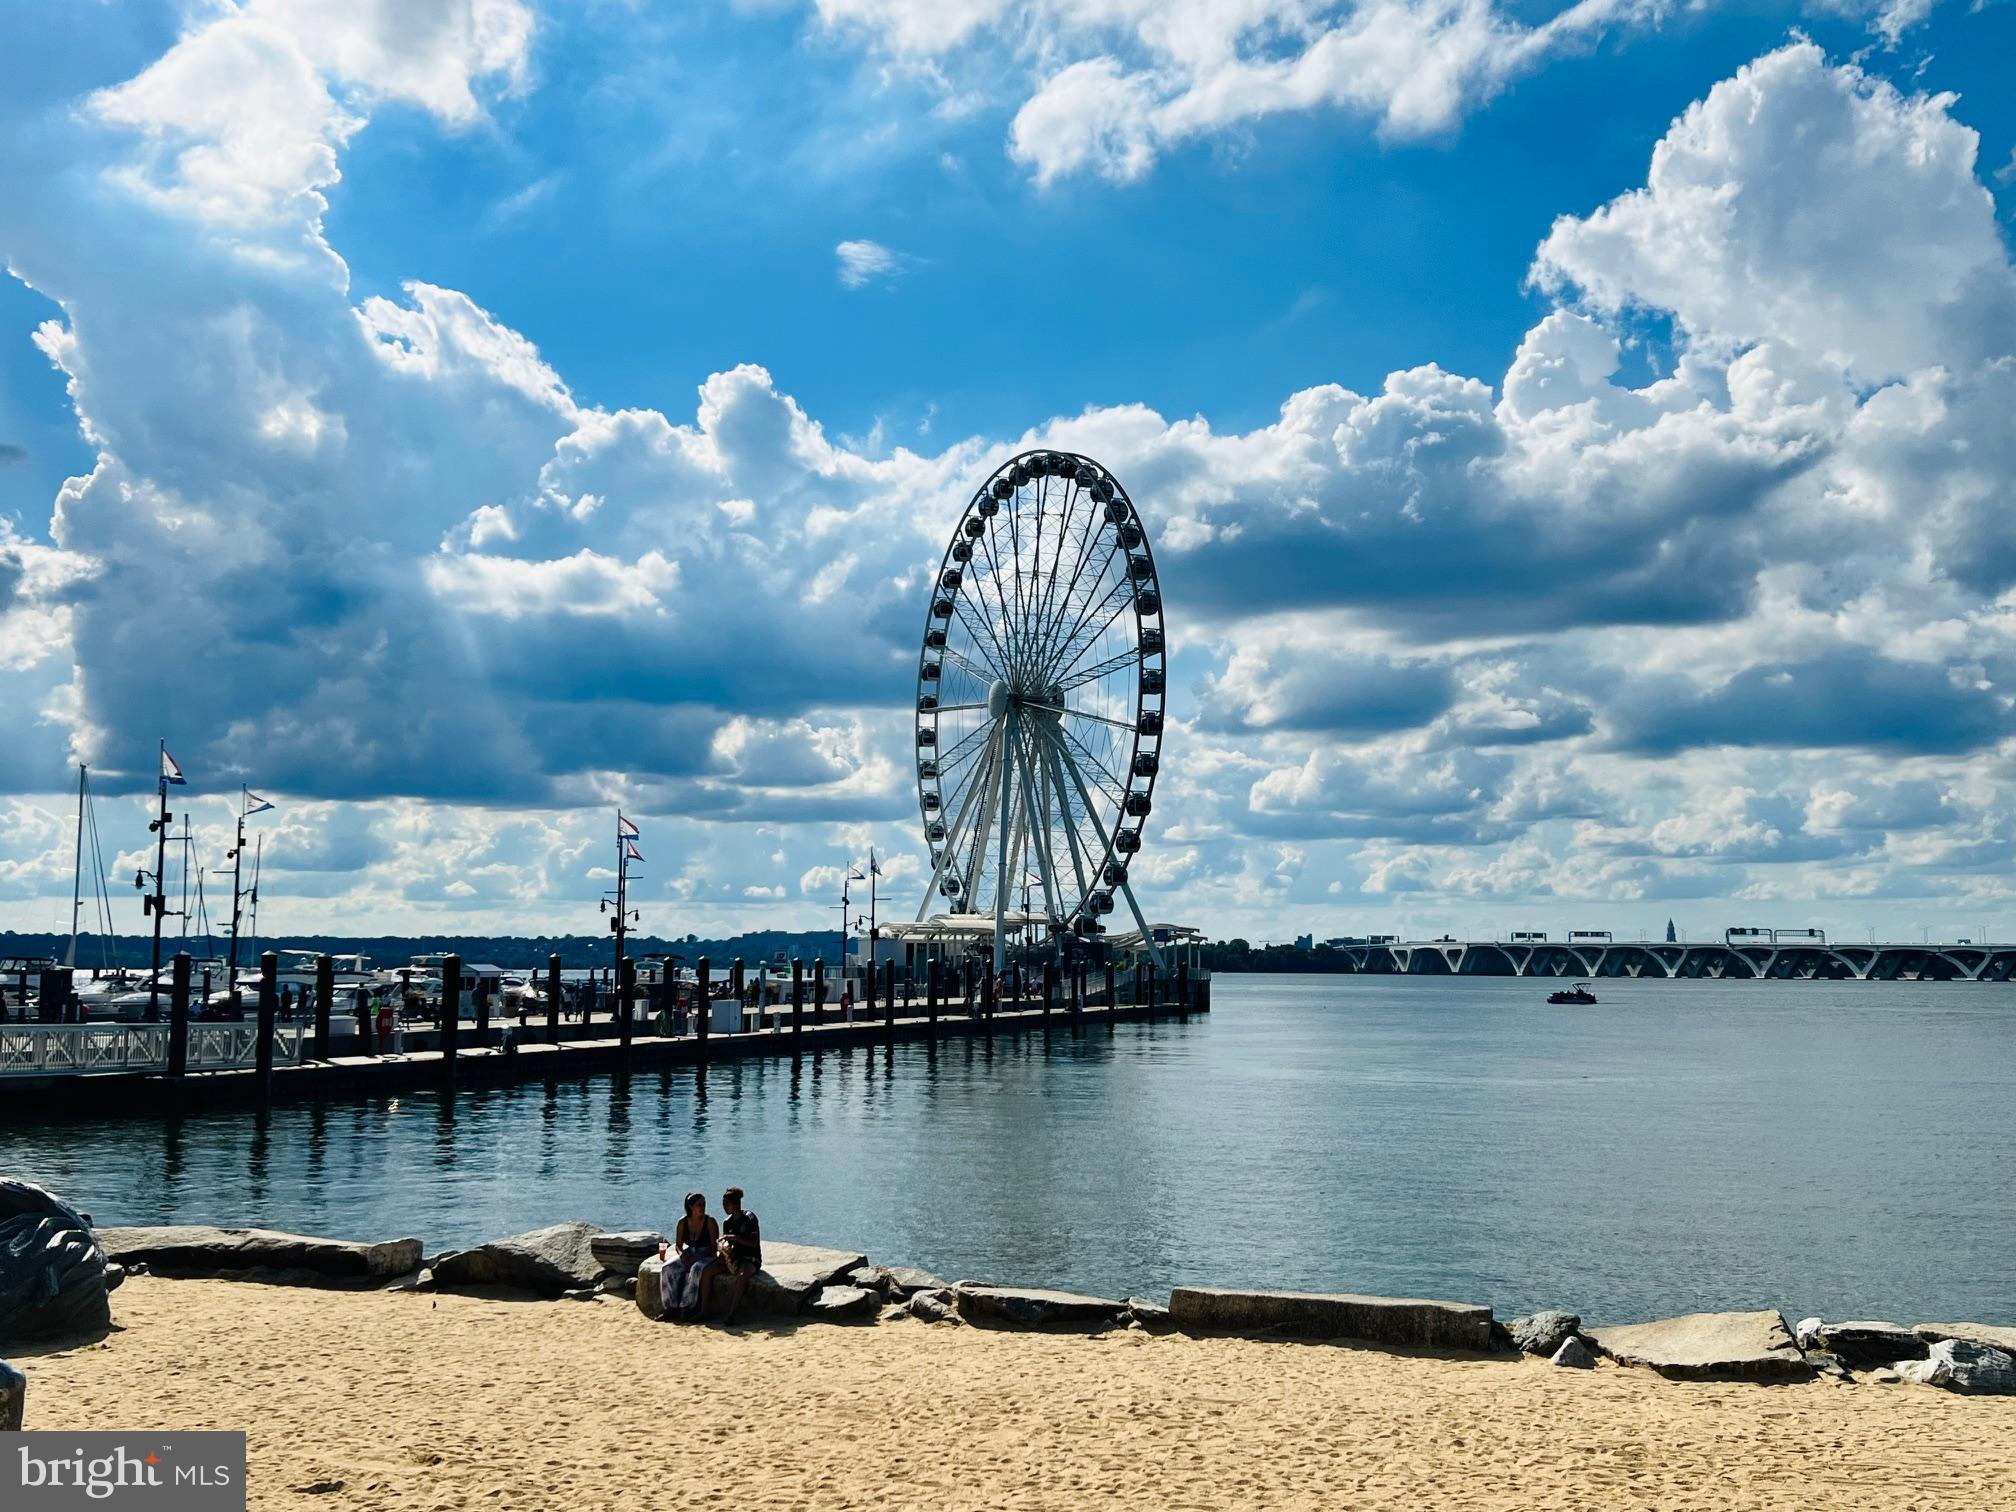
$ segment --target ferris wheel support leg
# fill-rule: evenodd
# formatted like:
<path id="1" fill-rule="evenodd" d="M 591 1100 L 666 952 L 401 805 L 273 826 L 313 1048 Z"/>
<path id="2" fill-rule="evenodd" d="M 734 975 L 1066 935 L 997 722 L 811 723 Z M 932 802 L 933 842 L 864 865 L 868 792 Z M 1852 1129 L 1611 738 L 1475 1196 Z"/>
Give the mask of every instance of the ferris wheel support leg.
<path id="1" fill-rule="evenodd" d="M 1102 844 L 1110 849 L 1112 841 L 1097 814 L 1090 790 L 1069 749 L 1059 738 L 1053 741 L 1057 753 L 1073 780 Z M 1139 927 L 1144 945 L 1159 970 L 1163 967 L 1163 958 L 1155 943 L 1129 884 L 1123 882 L 1120 888 Z"/>
<path id="2" fill-rule="evenodd" d="M 998 979 L 1004 971 L 1006 963 L 1005 940 L 1005 916 L 1008 887 L 1007 876 L 1010 825 L 1009 810 L 1012 788 L 1012 763 L 1004 759 L 1000 763 L 1000 792 L 999 849 L 995 893 L 995 920 L 993 970 Z M 1001 747 L 1005 759 L 1008 742 L 1013 738 L 1014 718 L 1011 712 L 1004 721 Z"/>

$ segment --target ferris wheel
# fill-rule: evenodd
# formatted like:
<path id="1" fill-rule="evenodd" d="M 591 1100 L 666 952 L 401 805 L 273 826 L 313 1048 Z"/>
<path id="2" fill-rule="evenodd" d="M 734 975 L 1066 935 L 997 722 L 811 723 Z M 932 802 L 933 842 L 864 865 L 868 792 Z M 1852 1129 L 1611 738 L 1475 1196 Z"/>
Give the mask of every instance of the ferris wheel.
<path id="1" fill-rule="evenodd" d="M 1160 958 L 1129 884 L 1161 765 L 1168 655 L 1159 582 L 1145 530 L 1124 488 L 1100 465 L 1085 456 L 1045 450 L 1021 454 L 998 468 L 968 504 L 954 530 L 933 585 L 919 664 L 916 739 L 920 811 L 933 865 L 919 919 L 935 904 L 949 913 L 993 914 L 996 970 L 1002 965 L 1008 915 L 1024 930 L 1095 937 L 1123 897 L 1149 950 Z"/>

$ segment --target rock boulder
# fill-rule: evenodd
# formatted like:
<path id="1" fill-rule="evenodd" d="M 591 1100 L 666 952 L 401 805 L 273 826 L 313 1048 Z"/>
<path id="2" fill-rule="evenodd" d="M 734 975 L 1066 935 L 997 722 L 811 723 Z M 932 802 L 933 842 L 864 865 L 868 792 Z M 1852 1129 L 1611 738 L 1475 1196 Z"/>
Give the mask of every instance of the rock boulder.
<path id="1" fill-rule="evenodd" d="M 1833 1355 L 1850 1369 L 1866 1369 L 1907 1360 L 1922 1360 L 1927 1357 L 1928 1343 L 1911 1331 L 1893 1323 L 1859 1320 L 1837 1323 L 1823 1323 L 1817 1333 L 1820 1349 Z"/>
<path id="2" fill-rule="evenodd" d="M 1174 1328 L 1174 1321 L 1167 1306 L 1147 1298 L 1131 1297 L 1126 1300 L 1126 1308 L 1131 1320 L 1150 1330 L 1165 1331 Z"/>
<path id="3" fill-rule="evenodd" d="M 110 1324 L 106 1254 L 85 1218 L 54 1195 L 31 1183 L 0 1178 L 0 1342 L 48 1338 L 105 1330 Z"/>
<path id="4" fill-rule="evenodd" d="M 918 1291 L 936 1291 L 944 1288 L 945 1283 L 927 1271 L 913 1267 L 896 1266 L 882 1268 L 882 1274 L 892 1295 L 906 1299 Z"/>
<path id="5" fill-rule="evenodd" d="M 1922 1323 L 1915 1326 L 1912 1333 L 1929 1344 L 1951 1339 L 1986 1345 L 2016 1356 L 2016 1327 L 2010 1327 L 1964 1322 L 1949 1323 Z"/>
<path id="6" fill-rule="evenodd" d="M 23 1429 L 25 1418 L 26 1376 L 16 1368 L 4 1361 L 0 1361 L 0 1432 L 17 1432 Z"/>
<path id="7" fill-rule="evenodd" d="M 764 1267 L 752 1280 L 745 1302 L 756 1311 L 795 1316 L 823 1287 L 837 1281 L 867 1261 L 862 1253 L 765 1240 L 763 1245 Z"/>
<path id="8" fill-rule="evenodd" d="M 1171 1292 L 1170 1311 L 1176 1325 L 1187 1328 L 1276 1333 L 1356 1340 L 1389 1346 L 1488 1351 L 1492 1346 L 1492 1317 L 1489 1307 L 1421 1299 L 1183 1287 Z"/>
<path id="9" fill-rule="evenodd" d="M 97 1236 L 111 1258 L 124 1264 L 143 1263 L 155 1275 L 182 1278 L 248 1278 L 314 1284 L 378 1281 L 412 1272 L 419 1266 L 423 1247 L 417 1237 L 374 1243 L 312 1237 L 261 1229 L 196 1226 L 105 1228 Z"/>
<path id="10" fill-rule="evenodd" d="M 1566 1341 L 1578 1334 L 1581 1324 L 1580 1315 L 1558 1310 L 1544 1310 L 1527 1316 L 1513 1319 L 1508 1326 L 1513 1345 L 1519 1352 L 1552 1358 Z"/>
<path id="11" fill-rule="evenodd" d="M 905 1305 L 910 1315 L 918 1320 L 932 1323 L 956 1321 L 956 1314 L 943 1292 L 921 1291 L 912 1294 Z"/>
<path id="12" fill-rule="evenodd" d="M 654 1256 L 640 1263 L 635 1279 L 633 1294 L 637 1308 L 649 1319 L 658 1322 L 664 1315 L 661 1286 L 663 1261 Z"/>
<path id="13" fill-rule="evenodd" d="M 436 1284 L 442 1290 L 479 1286 L 497 1286 L 529 1291 L 548 1298 L 597 1285 L 603 1273 L 602 1263 L 594 1255 L 591 1242 L 601 1231 L 586 1223 L 573 1222 L 554 1225 L 437 1257 L 431 1266 Z"/>
<path id="14" fill-rule="evenodd" d="M 824 1287 L 803 1306 L 800 1315 L 814 1321 L 839 1322 L 862 1320 L 874 1316 L 883 1304 L 879 1292 L 856 1285 L 829 1285 Z"/>
<path id="15" fill-rule="evenodd" d="M 643 1261 L 656 1257 L 665 1235 L 648 1231 L 628 1231 L 616 1233 L 599 1233 L 590 1238 L 590 1252 L 606 1273 L 626 1279 L 635 1277 Z"/>
<path id="16" fill-rule="evenodd" d="M 1772 1309 L 1750 1312 L 1704 1313 L 1640 1324 L 1584 1329 L 1583 1333 L 1598 1351 L 1624 1364 L 1645 1366 L 1673 1378 L 1690 1379 L 1708 1378 L 1803 1379 L 1813 1374 L 1802 1353 L 1794 1344 L 1782 1315 Z"/>
<path id="17" fill-rule="evenodd" d="M 1902 1378 L 1964 1394 L 1985 1395 L 2016 1395 L 2016 1358 L 1996 1347 L 1957 1339 L 1945 1339 L 1930 1344 L 1926 1360 L 1904 1362 L 1895 1368 Z"/>
<path id="18" fill-rule="evenodd" d="M 980 1320 L 1015 1327 L 1031 1328 L 1070 1324 L 1109 1323 L 1126 1313 L 1126 1304 L 1120 1301 L 1039 1288 L 1016 1288 L 961 1281 L 953 1289 L 954 1304 L 961 1317 L 970 1322 Z"/>
<path id="19" fill-rule="evenodd" d="M 1593 1368 L 1597 1357 L 1579 1335 L 1570 1332 L 1549 1358 L 1553 1365 L 1568 1368 L 1586 1369 Z"/>

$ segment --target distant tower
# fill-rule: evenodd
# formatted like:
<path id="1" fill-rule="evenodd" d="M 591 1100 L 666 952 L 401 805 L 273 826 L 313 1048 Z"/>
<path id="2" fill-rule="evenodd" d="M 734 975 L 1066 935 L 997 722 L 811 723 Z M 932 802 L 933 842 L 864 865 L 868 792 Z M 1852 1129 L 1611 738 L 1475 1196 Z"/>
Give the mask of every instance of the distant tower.
<path id="1" fill-rule="evenodd" d="M 1677 943 L 1677 935 L 1675 925 L 1673 920 L 1670 917 L 1666 927 L 1665 939 L 1667 943 Z"/>

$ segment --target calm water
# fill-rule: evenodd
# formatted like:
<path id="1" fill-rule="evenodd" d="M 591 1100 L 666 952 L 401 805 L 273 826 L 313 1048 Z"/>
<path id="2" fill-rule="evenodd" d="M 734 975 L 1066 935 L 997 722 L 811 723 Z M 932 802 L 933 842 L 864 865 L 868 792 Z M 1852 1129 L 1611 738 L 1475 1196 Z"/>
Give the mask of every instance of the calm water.
<path id="1" fill-rule="evenodd" d="M 46 1182 L 107 1222 L 206 1221 L 375 1238 L 415 1232 L 436 1247 L 579 1217 L 610 1227 L 669 1226 L 684 1189 L 742 1183 L 773 1237 L 846 1244 L 949 1276 L 1058 1283 L 1117 1295 L 1195 1281 L 1442 1296 L 1516 1310 L 1559 1303 L 1600 1321 L 1755 1304 L 1832 1316 L 2016 1321 L 2016 987 L 1947 985 L 1604 983 L 1598 1008 L 1548 1009 L 1540 984 L 1489 980 L 1220 977 L 1214 1013 L 1186 1024 L 1120 1026 L 763 1062 L 465 1093 L 452 1104 L 430 1095 L 191 1118 L 169 1126 L 119 1122 L 0 1128 L 0 1168 Z"/>

